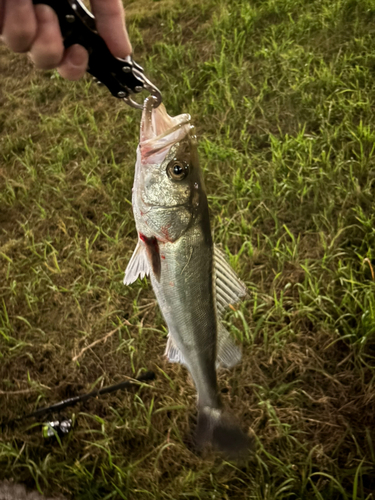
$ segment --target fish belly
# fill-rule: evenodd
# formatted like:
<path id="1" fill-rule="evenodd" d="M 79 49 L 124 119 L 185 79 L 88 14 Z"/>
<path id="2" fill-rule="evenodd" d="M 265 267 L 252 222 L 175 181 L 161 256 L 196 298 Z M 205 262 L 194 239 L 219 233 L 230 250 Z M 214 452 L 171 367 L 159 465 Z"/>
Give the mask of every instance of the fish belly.
<path id="1" fill-rule="evenodd" d="M 159 282 L 151 273 L 152 285 L 164 318 L 168 326 L 169 332 L 175 345 L 181 352 L 197 388 L 199 406 L 207 406 L 219 409 L 220 404 L 218 396 L 215 362 L 216 355 L 217 320 L 215 312 L 215 302 L 213 290 L 213 247 L 197 228 L 192 228 L 182 237 L 174 243 L 160 243 L 160 249 L 161 269 Z"/>

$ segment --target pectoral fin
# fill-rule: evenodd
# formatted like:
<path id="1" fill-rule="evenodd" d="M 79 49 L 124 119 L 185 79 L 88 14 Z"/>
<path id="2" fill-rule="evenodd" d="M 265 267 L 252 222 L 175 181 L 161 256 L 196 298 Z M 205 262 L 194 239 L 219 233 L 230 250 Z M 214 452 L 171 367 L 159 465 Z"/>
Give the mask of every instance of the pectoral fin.
<path id="1" fill-rule="evenodd" d="M 161 265 L 159 248 L 157 239 L 154 237 L 147 237 L 142 234 L 138 234 L 140 239 L 125 271 L 124 284 L 128 285 L 134 282 L 138 277 L 142 279 L 150 274 L 151 270 L 158 281 L 160 279 Z"/>
<path id="2" fill-rule="evenodd" d="M 159 281 L 160 278 L 161 266 L 160 254 L 158 240 L 154 237 L 148 237 L 140 233 L 139 236 L 141 240 L 144 244 L 146 249 L 146 254 L 151 268 L 156 279 Z"/>
<path id="3" fill-rule="evenodd" d="M 129 285 L 136 281 L 138 277 L 142 279 L 150 274 L 150 265 L 147 257 L 147 253 L 145 245 L 139 240 L 138 243 L 129 262 L 125 272 L 124 283 L 125 285 Z"/>

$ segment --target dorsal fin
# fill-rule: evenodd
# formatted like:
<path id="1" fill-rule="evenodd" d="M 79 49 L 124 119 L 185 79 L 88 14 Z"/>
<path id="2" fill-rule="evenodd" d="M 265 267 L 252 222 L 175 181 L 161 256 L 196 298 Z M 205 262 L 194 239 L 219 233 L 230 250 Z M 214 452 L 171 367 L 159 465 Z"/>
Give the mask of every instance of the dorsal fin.
<path id="1" fill-rule="evenodd" d="M 237 276 L 234 271 L 226 260 L 224 254 L 214 245 L 214 271 L 216 287 L 216 300 L 217 310 L 219 318 L 227 307 L 240 301 L 242 297 L 246 296 L 247 292 L 247 289 L 245 285 Z"/>

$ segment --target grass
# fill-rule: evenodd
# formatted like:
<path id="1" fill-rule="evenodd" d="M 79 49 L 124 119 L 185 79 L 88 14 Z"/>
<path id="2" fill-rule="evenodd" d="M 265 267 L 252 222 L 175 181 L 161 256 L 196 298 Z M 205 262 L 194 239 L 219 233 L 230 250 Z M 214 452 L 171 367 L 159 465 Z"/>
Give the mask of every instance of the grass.
<path id="1" fill-rule="evenodd" d="M 375 131 L 373 123 L 375 44 L 375 0 L 210 0 L 206 2 L 165 0 L 150 2 L 140 1 L 127 3 L 128 22 L 136 58 L 161 90 L 170 115 L 189 111 L 196 125 L 215 238 L 250 291 L 249 299 L 226 317 L 227 326 L 243 345 L 243 362 L 232 371 L 219 374 L 224 399 L 257 440 L 257 453 L 248 463 L 234 464 L 213 456 L 199 457 L 188 443 L 195 412 L 195 392 L 185 368 L 167 363 L 162 356 L 167 332 L 147 281 L 124 287 L 121 279 L 137 240 L 130 202 L 140 116 L 87 78 L 79 83 L 65 82 L 53 72 L 36 72 L 25 56 L 13 55 L 0 45 L 0 401 L 0 420 L 11 418 L 151 368 L 157 373 L 157 381 L 136 391 L 105 396 L 74 408 L 75 430 L 62 441 L 42 439 L 40 426 L 31 420 L 0 435 L 0 479 L 10 478 L 49 495 L 59 492 L 74 499 L 281 499 L 369 500 L 375 497 L 374 377 L 375 373 L 374 185 Z M 97 340 L 77 360 L 72 359 Z"/>

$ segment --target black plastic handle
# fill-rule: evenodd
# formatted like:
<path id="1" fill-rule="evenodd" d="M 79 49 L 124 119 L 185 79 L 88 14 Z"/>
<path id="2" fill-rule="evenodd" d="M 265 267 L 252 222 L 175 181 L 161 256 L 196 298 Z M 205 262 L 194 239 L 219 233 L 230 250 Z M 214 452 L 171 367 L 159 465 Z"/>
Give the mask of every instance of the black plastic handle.
<path id="1" fill-rule="evenodd" d="M 124 98 L 128 96 L 132 93 L 137 93 L 143 90 L 145 81 L 143 77 L 143 68 L 133 61 L 131 57 L 124 59 L 120 59 L 113 56 L 106 44 L 97 31 L 94 17 L 79 0 L 33 0 L 33 4 L 45 4 L 50 6 L 56 13 L 59 20 L 60 27 L 64 42 L 64 46 L 67 48 L 75 44 L 79 44 L 86 48 L 89 54 L 89 61 L 87 71 L 105 85 L 115 97 Z"/>

